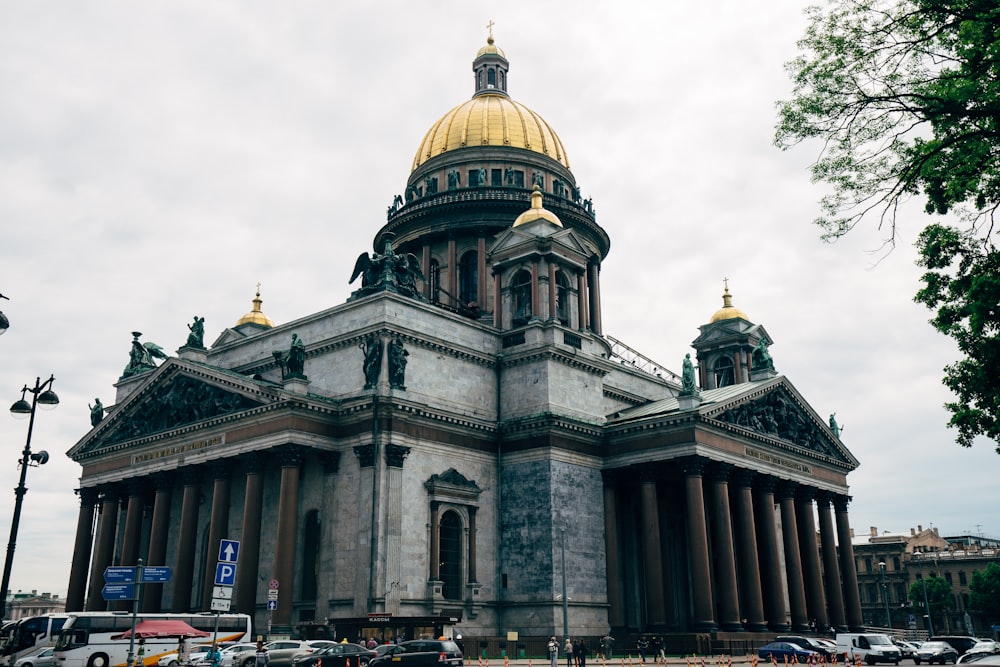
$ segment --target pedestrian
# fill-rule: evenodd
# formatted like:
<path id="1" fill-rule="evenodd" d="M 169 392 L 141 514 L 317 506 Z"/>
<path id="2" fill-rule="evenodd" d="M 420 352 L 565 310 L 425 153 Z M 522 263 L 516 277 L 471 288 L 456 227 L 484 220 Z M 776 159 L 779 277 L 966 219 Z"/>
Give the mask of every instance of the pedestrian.
<path id="1" fill-rule="evenodd" d="M 212 667 L 220 667 L 222 656 L 217 644 L 213 643 L 210 648 L 205 657 L 206 662 Z"/>
<path id="2" fill-rule="evenodd" d="M 637 648 L 640 658 L 641 663 L 645 664 L 646 654 L 649 646 L 649 642 L 644 636 L 640 636 L 640 637 L 637 643 Z"/>
<path id="3" fill-rule="evenodd" d="M 269 658 L 267 650 L 262 641 L 258 641 L 257 644 L 255 656 L 255 663 L 256 667 L 267 667 L 269 662 Z"/>
<path id="4" fill-rule="evenodd" d="M 574 667 L 573 652 L 573 643 L 571 637 L 566 637 L 564 645 L 564 653 L 566 657 L 567 667 Z"/>
<path id="5" fill-rule="evenodd" d="M 186 639 L 180 637 L 177 652 L 177 662 L 181 665 L 188 665 L 188 649 Z"/>
<path id="6" fill-rule="evenodd" d="M 574 646 L 574 653 L 577 663 L 577 667 L 586 667 L 586 658 L 588 651 L 584 638 L 579 638 Z"/>
<path id="7" fill-rule="evenodd" d="M 610 633 L 603 638 L 604 648 L 604 653 L 607 659 L 609 660 L 613 659 L 614 640 Z"/>
<path id="8" fill-rule="evenodd" d="M 145 652 L 144 639 L 140 638 L 138 641 L 138 648 L 136 661 L 133 663 L 141 667 L 144 665 L 144 658 Z"/>
<path id="9" fill-rule="evenodd" d="M 550 667 L 557 667 L 558 653 L 558 645 L 556 637 L 552 636 L 547 645 L 547 652 L 550 662 Z"/>

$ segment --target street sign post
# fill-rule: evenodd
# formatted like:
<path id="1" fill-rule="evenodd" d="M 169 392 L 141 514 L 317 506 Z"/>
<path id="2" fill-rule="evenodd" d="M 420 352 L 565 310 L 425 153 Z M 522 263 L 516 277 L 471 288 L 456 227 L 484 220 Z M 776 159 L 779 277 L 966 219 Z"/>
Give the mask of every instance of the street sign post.
<path id="1" fill-rule="evenodd" d="M 133 566 L 110 566 L 105 569 L 104 576 L 105 583 L 134 583 L 136 580 L 136 568 Z"/>
<path id="2" fill-rule="evenodd" d="M 141 578 L 141 583 L 164 583 L 169 582 L 172 576 L 172 571 L 170 567 L 166 566 L 147 566 L 142 569 Z"/>
<path id="3" fill-rule="evenodd" d="M 220 539 L 218 559 L 210 609 L 215 612 L 226 612 L 230 611 L 232 602 L 232 593 L 235 583 L 240 544 L 238 540 Z M 216 626 L 213 638 L 213 647 L 217 641 L 218 627 L 218 613 L 216 613 Z"/>
<path id="4" fill-rule="evenodd" d="M 134 600 L 136 586 L 132 583 L 106 583 L 102 589 L 102 596 L 104 600 L 109 601 Z"/>

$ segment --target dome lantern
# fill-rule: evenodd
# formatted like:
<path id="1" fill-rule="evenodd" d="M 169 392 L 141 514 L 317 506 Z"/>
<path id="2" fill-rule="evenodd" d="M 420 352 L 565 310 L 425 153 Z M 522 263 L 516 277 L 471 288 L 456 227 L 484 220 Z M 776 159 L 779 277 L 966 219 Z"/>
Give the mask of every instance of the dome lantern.
<path id="1" fill-rule="evenodd" d="M 253 305 L 252 310 L 240 318 L 235 326 L 239 327 L 243 325 L 253 325 L 260 328 L 273 328 L 274 324 L 272 320 L 262 312 L 261 308 L 262 302 L 260 295 L 260 286 L 258 283 L 256 294 L 253 300 Z"/>

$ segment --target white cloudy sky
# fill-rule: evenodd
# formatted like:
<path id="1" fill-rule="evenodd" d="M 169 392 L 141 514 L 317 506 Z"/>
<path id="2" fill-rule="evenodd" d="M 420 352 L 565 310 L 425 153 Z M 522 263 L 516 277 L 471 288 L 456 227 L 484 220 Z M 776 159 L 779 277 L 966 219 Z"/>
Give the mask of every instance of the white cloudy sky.
<path id="1" fill-rule="evenodd" d="M 496 40 L 511 62 L 510 93 L 550 122 L 567 147 L 573 171 L 613 242 L 602 273 L 605 331 L 676 370 L 703 322 L 721 305 L 722 279 L 728 276 L 736 304 L 772 334 L 775 364 L 824 416 L 836 411 L 845 443 L 862 462 L 851 481 L 853 526 L 859 532 L 933 525 L 945 533 L 978 532 L 1000 538 L 995 444 L 983 441 L 968 451 L 955 445 L 942 404 L 950 397 L 938 381 L 955 348 L 927 324 L 928 312 L 911 301 L 919 280 L 911 242 L 927 217 L 907 211 L 895 253 L 874 255 L 882 236 L 872 225 L 831 246 L 821 242 L 813 224 L 821 188 L 810 184 L 807 169 L 816 147 L 784 153 L 772 147 L 775 101 L 790 92 L 783 64 L 794 56 L 804 26 L 802 1 L 638 2 L 414 2 L 112 1 L 72 2 L 11 0 L 0 6 L 0 286 L 11 328 L 0 340 L 0 396 L 12 404 L 24 384 L 54 373 L 62 405 L 37 418 L 32 446 L 53 453 L 52 462 L 30 472 L 11 588 L 65 593 L 78 506 L 73 492 L 80 469 L 63 455 L 89 428 L 88 401 L 113 402 L 115 382 L 126 363 L 133 329 L 171 352 L 184 343 L 193 314 L 205 316 L 208 341 L 244 314 L 260 280 L 266 314 L 285 323 L 346 300 L 353 259 L 370 244 L 394 195 L 403 191 L 414 151 L 433 121 L 472 94 L 471 60 L 485 41 L 487 20 L 494 19 Z M 6 537 L 27 423 L 1 418 L 0 533 Z"/>

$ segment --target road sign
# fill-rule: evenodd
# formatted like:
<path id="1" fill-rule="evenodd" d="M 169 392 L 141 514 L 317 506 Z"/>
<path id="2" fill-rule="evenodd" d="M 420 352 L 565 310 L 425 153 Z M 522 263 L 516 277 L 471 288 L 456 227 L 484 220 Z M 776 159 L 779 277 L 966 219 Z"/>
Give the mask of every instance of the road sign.
<path id="1" fill-rule="evenodd" d="M 230 611 L 231 607 L 231 601 L 227 599 L 221 599 L 213 598 L 211 602 L 210 609 L 212 611 L 217 611 L 226 612 Z"/>
<path id="2" fill-rule="evenodd" d="M 213 589 L 212 597 L 218 599 L 232 599 L 232 594 L 233 588 L 226 586 L 215 586 Z"/>
<path id="3" fill-rule="evenodd" d="M 118 584 L 135 582 L 135 572 L 136 568 L 132 566 L 113 566 L 105 568 L 104 578 L 107 583 L 113 583 Z"/>
<path id="4" fill-rule="evenodd" d="M 279 586 L 279 581 L 276 579 L 272 579 L 269 583 L 269 589 L 272 590 L 278 590 Z"/>
<path id="5" fill-rule="evenodd" d="M 217 564 L 216 576 L 214 583 L 218 586 L 235 586 L 236 564 L 221 562 Z"/>
<path id="6" fill-rule="evenodd" d="M 170 581 L 173 572 L 169 566 L 156 566 L 152 567 L 148 566 L 143 568 L 141 578 L 142 583 L 165 583 Z"/>
<path id="7" fill-rule="evenodd" d="M 268 593 L 267 599 L 270 600 L 277 600 L 278 598 L 278 590 L 269 590 Z"/>
<path id="8" fill-rule="evenodd" d="M 277 609 L 277 600 L 268 600 L 267 604 L 267 608 L 270 612 Z"/>
<path id="9" fill-rule="evenodd" d="M 106 583 L 102 589 L 102 598 L 107 601 L 126 600 L 131 600 L 135 598 L 134 593 L 135 588 L 133 583 Z"/>
<path id="10" fill-rule="evenodd" d="M 221 539 L 218 561 L 221 563 L 232 563 L 234 564 L 238 562 L 239 550 L 240 542 L 235 540 Z"/>

